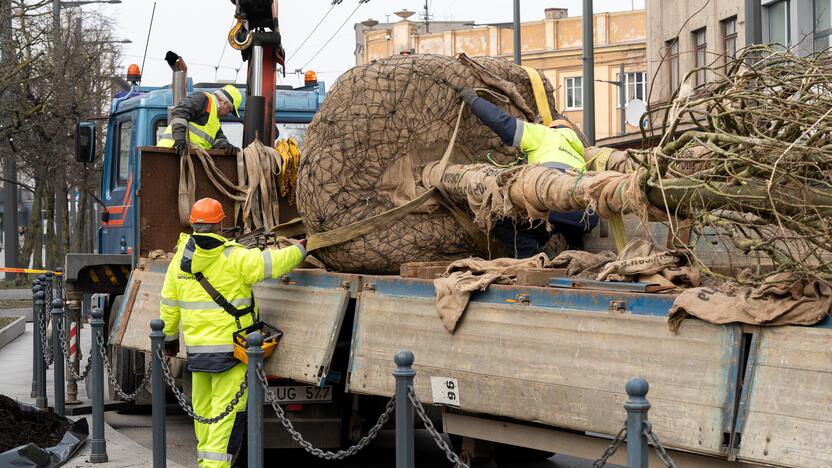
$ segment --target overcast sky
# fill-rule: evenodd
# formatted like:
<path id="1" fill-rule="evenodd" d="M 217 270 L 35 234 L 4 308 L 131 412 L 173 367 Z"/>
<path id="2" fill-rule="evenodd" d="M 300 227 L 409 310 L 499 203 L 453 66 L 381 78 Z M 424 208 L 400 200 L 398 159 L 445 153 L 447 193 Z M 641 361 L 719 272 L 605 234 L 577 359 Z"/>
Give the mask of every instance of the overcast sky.
<path id="1" fill-rule="evenodd" d="M 173 50 L 184 57 L 189 67 L 189 74 L 195 82 L 221 80 L 244 80 L 245 68 L 237 75 L 235 69 L 241 66 L 240 52 L 225 46 L 227 33 L 233 23 L 234 8 L 229 0 L 158 0 L 143 75 L 143 85 L 162 85 L 170 83 L 170 70 L 162 58 L 167 50 Z M 358 7 L 358 0 L 344 0 L 330 11 L 313 36 L 299 49 L 303 40 L 330 9 L 332 0 L 281 0 L 279 4 L 281 33 L 287 56 L 295 55 L 287 64 L 288 71 L 298 69 L 312 59 L 305 68 L 318 71 L 319 78 L 332 84 L 339 75 L 354 65 L 354 23 L 372 18 L 381 22 L 399 20 L 392 13 L 405 8 L 420 13 L 424 6 L 424 0 L 372 0 Z M 116 39 L 131 39 L 133 43 L 123 45 L 123 67 L 131 63 L 141 63 L 154 2 L 150 0 L 123 0 L 123 4 L 85 6 L 84 9 L 98 9 L 116 21 Z M 434 20 L 472 20 L 479 24 L 512 21 L 512 0 L 429 0 L 430 10 Z M 581 16 L 581 0 L 521 0 L 521 16 L 523 21 L 541 20 L 547 7 L 568 7 L 569 16 Z M 633 8 L 644 8 L 644 0 L 595 0 L 594 12 L 629 10 Z M 301 78 L 288 73 L 282 83 L 298 85 Z M 416 14 L 409 19 L 420 19 Z M 332 37 L 329 45 L 321 48 Z"/>

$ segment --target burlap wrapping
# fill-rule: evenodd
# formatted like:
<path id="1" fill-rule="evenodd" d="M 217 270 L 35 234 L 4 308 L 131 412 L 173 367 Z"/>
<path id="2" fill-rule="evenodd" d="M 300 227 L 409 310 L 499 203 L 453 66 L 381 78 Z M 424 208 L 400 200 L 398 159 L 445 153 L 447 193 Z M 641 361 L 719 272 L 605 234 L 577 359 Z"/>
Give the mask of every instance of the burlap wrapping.
<path id="1" fill-rule="evenodd" d="M 307 131 L 298 174 L 297 205 L 309 233 L 325 232 L 379 214 L 414 198 L 425 190 L 419 179 L 419 169 L 426 163 L 439 160 L 452 134 L 459 104 L 457 93 L 463 87 L 486 87 L 510 98 L 510 104 L 494 102 L 512 115 L 528 120 L 537 120 L 532 88 L 525 70 L 505 60 L 496 58 L 477 58 L 474 62 L 435 54 L 385 58 L 368 65 L 356 67 L 341 76 L 331 90 Z M 439 260 L 486 254 L 477 251 L 452 216 L 435 204 L 430 204 L 385 228 L 333 247 L 322 249 L 316 254 L 328 267 L 341 271 L 376 273 L 394 273 L 405 262 Z M 467 164 L 490 159 L 504 163 L 515 159 L 516 151 L 501 144 L 497 136 L 466 109 L 451 162 Z M 551 109 L 555 110 L 551 84 L 543 77 Z"/>
<path id="2" fill-rule="evenodd" d="M 686 317 L 692 315 L 711 323 L 721 324 L 738 322 L 756 325 L 774 326 L 781 325 L 812 325 L 819 322 L 832 312 L 832 288 L 827 284 L 819 280 L 805 281 L 788 272 L 776 274 L 766 279 L 763 284 L 755 288 L 728 283 L 720 289 L 709 287 L 694 288 L 683 291 L 676 299 L 669 313 L 668 324 L 671 330 L 677 332 Z"/>
<path id="3" fill-rule="evenodd" d="M 639 238 L 631 240 L 617 257 L 609 252 L 597 254 L 580 251 L 564 251 L 552 261 L 543 253 L 524 259 L 502 258 L 490 261 L 477 258 L 472 258 L 453 262 L 442 277 L 434 280 L 437 313 L 448 331 L 453 334 L 467 306 L 471 292 L 485 290 L 492 284 L 511 284 L 515 282 L 520 271 L 524 269 L 567 268 L 567 276 L 595 277 L 599 280 L 626 281 L 637 281 L 671 287 L 682 286 L 698 286 L 700 275 L 698 269 L 687 264 L 687 258 L 678 251 L 670 251 L 653 245 L 647 240 Z"/>

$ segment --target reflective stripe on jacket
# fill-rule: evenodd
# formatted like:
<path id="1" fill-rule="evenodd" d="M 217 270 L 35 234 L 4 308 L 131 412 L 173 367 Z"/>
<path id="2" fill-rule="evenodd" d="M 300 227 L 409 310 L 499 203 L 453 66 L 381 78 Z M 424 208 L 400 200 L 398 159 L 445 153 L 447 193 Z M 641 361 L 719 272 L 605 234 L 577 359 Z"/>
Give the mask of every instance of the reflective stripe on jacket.
<path id="1" fill-rule="evenodd" d="M 207 108 L 204 110 L 209 114 L 205 125 L 200 125 L 193 120 L 189 120 L 179 117 L 174 117 L 158 139 L 157 145 L 163 147 L 173 147 L 175 142 L 173 125 L 179 125 L 187 126 L 188 131 L 188 136 L 191 144 L 199 146 L 205 149 L 212 149 L 215 145 L 215 141 L 217 134 L 221 127 L 220 120 L 217 113 L 218 110 L 216 97 L 209 93 L 204 93 L 208 100 Z"/>
<path id="2" fill-rule="evenodd" d="M 239 362 L 233 356 L 233 333 L 238 329 L 234 317 L 217 305 L 194 277 L 192 273 L 201 272 L 217 290 L 235 307 L 244 308 L 252 303 L 252 285 L 265 279 L 279 278 L 289 272 L 303 260 L 305 252 L 302 246 L 297 245 L 281 249 L 248 249 L 237 243 L 215 234 L 181 234 L 175 254 L 168 268 L 162 289 L 160 304 L 160 317 L 165 323 L 164 331 L 167 339 L 178 339 L 180 320 L 188 359 L 188 366 L 190 371 L 218 373 L 229 369 Z M 254 322 L 249 314 L 240 318 L 242 328 L 249 326 Z"/>
<path id="3" fill-rule="evenodd" d="M 514 141 L 514 145 L 527 154 L 528 164 L 558 163 L 565 164 L 572 168 L 581 169 L 585 166 L 584 153 L 584 147 L 577 135 L 571 128 L 549 128 L 544 125 L 520 121 L 518 118 Z"/>

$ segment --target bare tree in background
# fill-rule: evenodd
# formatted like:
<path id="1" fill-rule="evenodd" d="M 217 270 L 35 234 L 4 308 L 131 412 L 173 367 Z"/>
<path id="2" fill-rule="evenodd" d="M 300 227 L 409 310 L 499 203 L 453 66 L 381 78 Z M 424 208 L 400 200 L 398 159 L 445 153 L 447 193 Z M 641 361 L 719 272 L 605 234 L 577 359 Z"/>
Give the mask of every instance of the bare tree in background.
<path id="1" fill-rule="evenodd" d="M 64 264 L 59 252 L 79 251 L 90 249 L 92 232 L 86 228 L 91 211 L 91 194 L 97 190 L 100 168 L 98 164 L 86 167 L 74 161 L 74 127 L 79 120 L 106 115 L 112 95 L 112 83 L 119 57 L 117 45 L 112 42 L 112 25 L 106 17 L 76 8 L 63 10 L 62 20 L 60 54 L 56 55 L 52 39 L 51 2 L 12 0 L 11 9 L 13 60 L 0 68 L 0 93 L 6 97 L 0 101 L 0 114 L 6 118 L 0 132 L 0 158 L 5 161 L 12 157 L 18 164 L 17 184 L 33 194 L 32 217 L 25 230 L 26 234 L 20 257 L 25 265 L 32 256 L 33 266 L 54 268 Z M 73 198 L 63 210 L 63 239 L 55 239 L 55 200 L 66 200 L 73 193 L 80 193 L 78 199 Z M 45 247 L 46 253 L 45 266 L 40 255 L 31 255 Z M 70 226 L 69 211 L 77 213 Z M 77 203 L 77 209 L 70 210 L 69 206 Z M 8 186 L 16 181 L 5 181 Z"/>

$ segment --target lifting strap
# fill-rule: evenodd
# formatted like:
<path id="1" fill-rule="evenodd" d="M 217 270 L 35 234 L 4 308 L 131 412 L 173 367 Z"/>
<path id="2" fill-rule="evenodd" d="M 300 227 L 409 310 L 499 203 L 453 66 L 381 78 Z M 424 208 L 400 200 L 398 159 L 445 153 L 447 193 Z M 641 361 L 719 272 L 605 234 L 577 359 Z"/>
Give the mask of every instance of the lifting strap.
<path id="1" fill-rule="evenodd" d="M 628 242 L 628 238 L 625 227 L 622 214 L 618 213 L 608 220 L 612 233 L 617 252 L 621 252 Z M 611 148 L 603 148 L 594 156 L 589 160 L 585 162 L 584 169 L 592 171 L 603 171 L 607 169 L 607 163 L 614 150 Z"/>
<path id="2" fill-rule="evenodd" d="M 544 85 L 538 71 L 532 67 L 522 66 L 522 67 L 526 72 L 530 80 L 534 95 L 538 111 L 543 119 L 543 124 L 547 125 L 552 122 L 553 118 L 549 105 Z"/>

